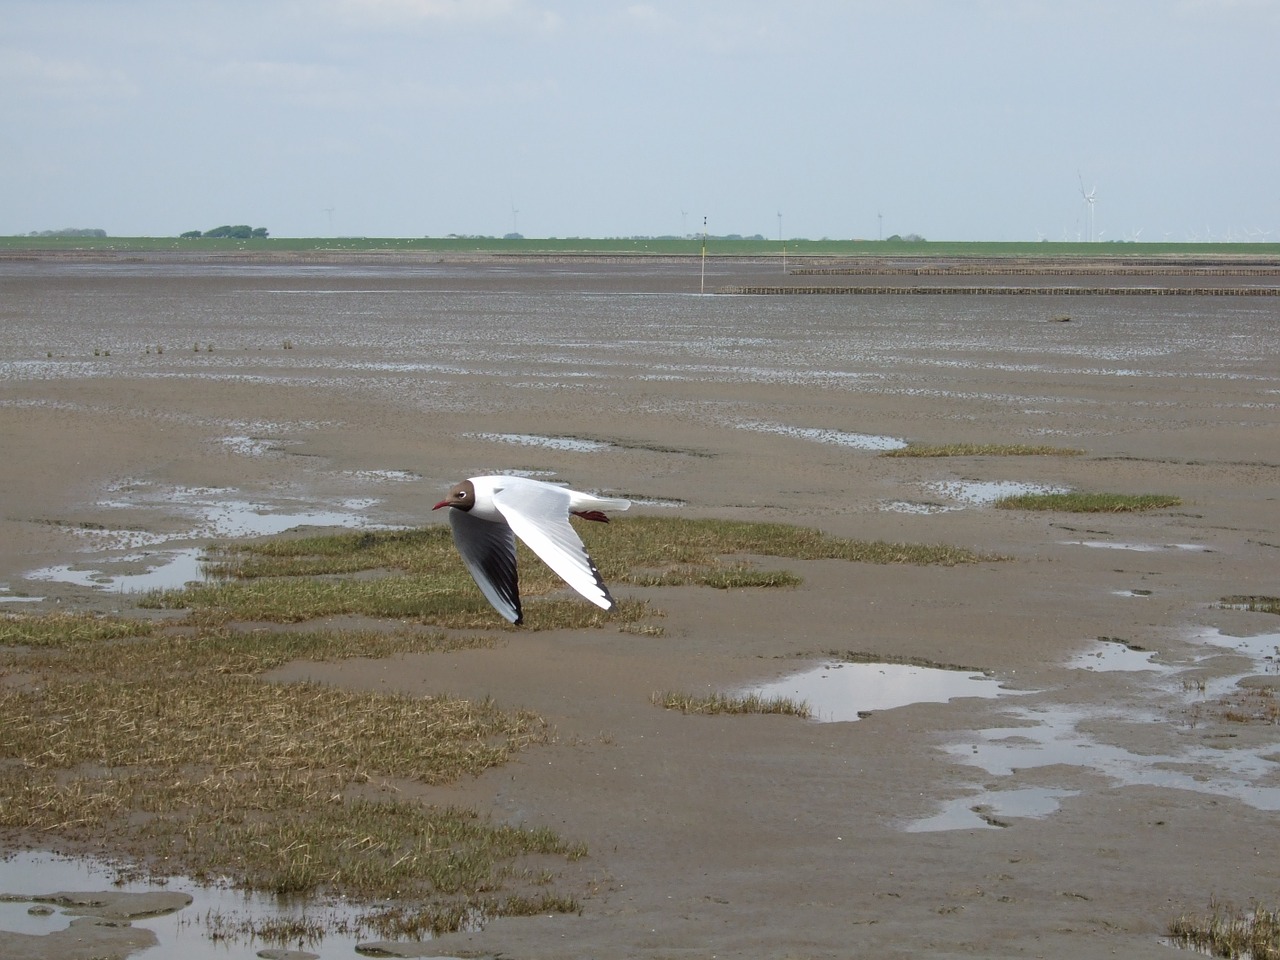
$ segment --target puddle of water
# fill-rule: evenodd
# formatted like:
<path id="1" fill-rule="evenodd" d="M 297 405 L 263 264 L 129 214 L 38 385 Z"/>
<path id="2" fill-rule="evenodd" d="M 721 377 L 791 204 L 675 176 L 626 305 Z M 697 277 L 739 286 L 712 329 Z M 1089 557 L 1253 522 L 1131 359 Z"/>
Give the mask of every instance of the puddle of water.
<path id="1" fill-rule="evenodd" d="M 15 603 L 38 602 L 42 601 L 44 597 L 23 595 L 11 595 L 9 585 L 0 585 L 0 603 Z"/>
<path id="2" fill-rule="evenodd" d="M 891 436 L 863 434 L 816 428 L 802 428 L 779 424 L 755 421 L 735 423 L 736 428 L 796 437 L 817 442 L 849 447 L 862 450 L 886 450 L 901 449 L 907 446 L 906 441 Z"/>
<path id="3" fill-rule="evenodd" d="M 217 442 L 226 447 L 232 452 L 247 457 L 263 457 L 280 454 L 284 452 L 282 448 L 286 445 L 299 443 L 296 441 L 286 441 L 260 437 L 240 436 L 223 437 Z"/>
<path id="4" fill-rule="evenodd" d="M 22 852 L 0 861 L 0 929 L 39 936 L 63 930 L 76 918 L 74 908 L 55 905 L 52 913 L 44 915 L 31 914 L 32 901 L 21 898 L 40 896 L 63 891 L 129 893 L 180 892 L 193 898 L 188 906 L 160 916 L 130 919 L 131 925 L 153 931 L 159 944 L 136 953 L 140 960 L 179 958 L 186 960 L 227 960 L 231 957 L 250 956 L 263 949 L 287 947 L 302 950 L 323 960 L 346 960 L 357 955 L 360 944 L 381 940 L 376 935 L 326 934 L 318 941 L 282 943 L 243 939 L 230 942 L 210 939 L 211 919 L 227 927 L 246 922 L 306 920 L 329 927 L 357 928 L 364 913 L 340 901 L 306 901 L 251 894 L 224 886 L 206 886 L 183 876 L 158 883 L 135 881 L 116 884 L 118 873 L 107 864 L 88 860 L 71 860 L 40 852 Z"/>
<path id="5" fill-rule="evenodd" d="M 865 714 L 923 702 L 944 702 L 963 697 L 991 698 L 1010 693 L 984 674 L 905 664 L 827 662 L 815 667 L 742 692 L 766 698 L 785 698 L 807 702 L 815 720 L 822 722 L 842 722 L 859 720 Z"/>
<path id="6" fill-rule="evenodd" d="M 979 730 L 967 739 L 942 747 L 958 762 L 979 767 L 991 776 L 1010 777 L 1024 770 L 1062 765 L 1092 770 L 1119 786 L 1147 785 L 1233 798 L 1259 810 L 1280 810 L 1275 743 L 1269 740 L 1252 746 L 1235 742 L 1228 750 L 1218 744 L 1173 737 L 1174 749 L 1166 753 L 1139 753 L 1107 742 L 1081 728 L 1106 716 L 1119 723 L 1145 726 L 1171 723 L 1163 707 L 1157 712 L 1135 709 L 1103 715 L 1097 708 L 1078 705 L 1051 705 L 1039 708 L 1015 708 L 1006 712 L 1013 724 Z M 1191 640 L 1252 659 L 1251 669 L 1172 692 L 1174 696 L 1213 700 L 1237 692 L 1240 679 L 1260 671 L 1280 671 L 1280 632 L 1234 638 L 1212 628 L 1194 631 Z M 1185 663 L 1164 665 L 1152 662 L 1156 652 L 1134 650 L 1121 643 L 1103 641 L 1067 661 L 1067 665 L 1079 669 L 1157 673 L 1166 689 L 1169 679 L 1215 655 L 1201 651 Z M 908 831 L 973 828 L 988 810 L 996 816 L 1048 816 L 1053 809 L 1035 808 L 1041 812 L 1020 814 L 1015 807 L 999 807 L 1001 801 L 1010 797 L 1037 801 L 1036 794 L 1010 790 L 980 793 L 950 801 L 938 814 L 903 826 Z M 1171 692 L 1157 689 L 1152 702 L 1167 704 Z M 1069 792 L 1058 791 L 1047 796 L 1067 796 Z"/>
<path id="7" fill-rule="evenodd" d="M 1138 753 L 1104 742 L 1079 728 L 1100 717 L 1094 708 L 1063 705 L 1011 711 L 1012 717 L 1029 725 L 976 730 L 973 741 L 948 745 L 944 749 L 960 762 L 977 766 L 994 776 L 1012 776 L 1016 771 L 1060 765 L 1089 768 L 1121 786 L 1147 785 L 1235 798 L 1259 810 L 1280 810 L 1280 787 L 1264 785 L 1275 776 L 1275 762 L 1266 758 L 1276 750 L 1273 743 L 1254 748 L 1238 747 L 1228 750 L 1191 743 L 1176 753 L 1162 754 Z M 1114 718 L 1127 723 L 1159 723 L 1163 718 L 1128 716 Z"/>
<path id="8" fill-rule="evenodd" d="M 114 497 L 98 502 L 100 507 L 118 510 L 161 510 L 184 515 L 192 526 L 180 532 L 163 534 L 121 529 L 76 529 L 75 534 L 90 550 L 107 552 L 125 549 L 132 552 L 98 559 L 93 562 L 54 565 L 27 573 L 27 580 L 49 581 L 123 592 L 179 588 L 190 582 L 205 579 L 200 560 L 204 547 L 177 547 L 169 549 L 147 549 L 190 540 L 229 539 L 279 534 L 300 526 L 335 527 L 376 527 L 365 520 L 365 512 L 379 501 L 371 498 L 353 498 L 339 501 L 330 509 L 293 510 L 236 499 L 231 491 L 214 488 L 156 488 L 130 480 L 116 486 Z"/>
<path id="9" fill-rule="evenodd" d="M 988 506 L 1005 497 L 1029 494 L 1067 493 L 1070 489 L 1065 487 L 1009 481 L 944 480 L 931 482 L 923 485 L 926 490 L 935 495 L 970 506 Z"/>
<path id="10" fill-rule="evenodd" d="M 372 481 L 409 482 L 421 479 L 421 475 L 409 471 L 385 469 L 386 470 L 365 470 L 351 471 L 347 475 L 359 481 Z"/>
<path id="11" fill-rule="evenodd" d="M 531 478 L 551 478 L 555 476 L 555 471 L 531 469 L 504 469 L 494 471 L 498 475 L 515 476 Z"/>
<path id="12" fill-rule="evenodd" d="M 1060 541 L 1065 545 L 1079 545 L 1093 548 L 1125 550 L 1139 552 L 1156 552 L 1168 550 L 1180 550 L 1202 552 L 1211 552 L 1211 548 L 1197 544 L 1148 544 L 1128 542 L 1098 541 Z"/>
<path id="13" fill-rule="evenodd" d="M 1191 640 L 1228 649 L 1256 661 L 1263 670 L 1269 672 L 1280 670 L 1280 633 L 1271 633 L 1242 637 L 1225 635 L 1213 627 L 1193 633 Z"/>
<path id="14" fill-rule="evenodd" d="M 1178 668 L 1156 664 L 1152 662 L 1158 651 L 1133 649 L 1123 643 L 1111 641 L 1097 641 L 1093 647 L 1070 658 L 1066 665 L 1073 668 L 1091 670 L 1102 672 L 1119 671 L 1149 671 L 1170 672 Z"/>
<path id="15" fill-rule="evenodd" d="M 1060 799 L 1078 795 L 1078 791 L 1033 787 L 998 791 L 986 791 L 958 798 L 945 804 L 940 812 L 932 816 L 903 824 L 904 832 L 931 832 L 964 829 L 997 829 L 1006 825 L 1003 820 L 1015 818 L 1041 819 L 1057 811 Z"/>
<path id="16" fill-rule="evenodd" d="M 469 438 L 527 446 L 543 447 L 556 450 L 579 452 L 596 452 L 609 449 L 614 445 L 607 442 L 565 437 L 559 437 L 523 434 L 475 433 L 467 433 L 463 435 Z"/>
<path id="17" fill-rule="evenodd" d="M 340 509 L 276 512 L 273 508 L 244 501 L 230 501 L 200 505 L 203 524 L 184 537 L 203 536 L 226 538 L 273 535 L 300 526 L 321 526 L 357 527 L 366 525 L 359 513 L 377 501 L 371 500 L 347 500 L 338 505 Z"/>
<path id="18" fill-rule="evenodd" d="M 228 538 L 277 534 L 301 525 L 354 527 L 367 525 L 362 513 L 379 501 L 373 498 L 352 498 L 340 501 L 330 508 L 292 510 L 283 506 L 271 506 L 236 498 L 234 489 L 195 487 L 159 488 L 133 481 L 117 488 L 117 496 L 99 501 L 98 507 L 134 512 L 140 510 L 163 510 L 169 513 L 177 512 L 189 518 L 193 525 L 183 533 L 165 535 L 143 534 L 139 536 L 159 539 L 150 544 L 202 538 Z M 115 538 L 131 535 L 134 531 L 82 531 L 87 538 Z"/>
<path id="19" fill-rule="evenodd" d="M 929 515 L 963 509 L 958 506 L 924 502 L 900 501 L 882 501 L 879 507 L 885 511 L 919 515 Z"/>
<path id="20" fill-rule="evenodd" d="M 202 561 L 205 549 L 200 547 L 171 551 L 160 551 L 150 554 L 124 556 L 99 562 L 93 569 L 78 569 L 76 564 L 56 565 L 27 573 L 28 580 L 59 582 L 126 593 L 164 589 L 177 589 L 192 581 L 200 582 L 205 579 Z M 109 568 L 122 564 L 132 564 L 143 562 L 147 567 L 142 573 L 110 574 Z"/>

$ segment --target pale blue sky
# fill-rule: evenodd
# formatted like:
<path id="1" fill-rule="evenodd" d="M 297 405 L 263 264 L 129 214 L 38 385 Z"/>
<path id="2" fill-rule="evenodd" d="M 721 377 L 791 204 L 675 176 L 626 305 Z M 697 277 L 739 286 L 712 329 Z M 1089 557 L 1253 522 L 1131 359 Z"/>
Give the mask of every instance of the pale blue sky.
<path id="1" fill-rule="evenodd" d="M 267 227 L 273 236 L 503 234 L 514 229 L 533 237 L 661 235 L 699 232 L 755 234 L 786 237 L 842 238 L 914 233 L 936 240 L 1084 239 L 1089 231 L 1079 177 L 1095 195 L 1094 236 L 1103 240 L 1280 239 L 1280 0 L 653 0 L 637 3 L 596 0 L 0 0 L 0 235 L 66 227 L 101 227 L 116 235 L 167 235 L 234 222 Z"/>

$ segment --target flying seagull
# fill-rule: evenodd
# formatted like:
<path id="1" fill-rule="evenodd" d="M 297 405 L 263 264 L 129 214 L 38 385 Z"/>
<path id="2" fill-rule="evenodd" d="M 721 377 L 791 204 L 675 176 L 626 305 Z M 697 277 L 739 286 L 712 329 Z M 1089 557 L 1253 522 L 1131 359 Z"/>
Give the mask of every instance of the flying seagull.
<path id="1" fill-rule="evenodd" d="M 630 500 L 600 497 L 528 478 L 509 476 L 472 477 L 455 485 L 433 509 L 450 507 L 448 515 L 457 549 L 484 596 L 504 618 L 517 625 L 522 622 L 516 561 L 515 539 L 516 535 L 577 592 L 602 609 L 611 610 L 616 604 L 568 517 L 572 514 L 592 521 L 609 522 L 603 510 L 627 510 Z"/>

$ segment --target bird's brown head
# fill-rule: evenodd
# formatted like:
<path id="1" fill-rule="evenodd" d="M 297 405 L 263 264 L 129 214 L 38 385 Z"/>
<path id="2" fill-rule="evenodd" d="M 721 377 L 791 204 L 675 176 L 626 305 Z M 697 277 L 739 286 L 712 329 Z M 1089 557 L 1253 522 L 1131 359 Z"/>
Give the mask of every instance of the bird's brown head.
<path id="1" fill-rule="evenodd" d="M 475 502 L 475 492 L 473 484 L 469 479 L 457 484 L 449 490 L 446 498 L 436 504 L 432 509 L 439 509 L 443 507 L 452 507 L 467 511 L 473 507 Z"/>

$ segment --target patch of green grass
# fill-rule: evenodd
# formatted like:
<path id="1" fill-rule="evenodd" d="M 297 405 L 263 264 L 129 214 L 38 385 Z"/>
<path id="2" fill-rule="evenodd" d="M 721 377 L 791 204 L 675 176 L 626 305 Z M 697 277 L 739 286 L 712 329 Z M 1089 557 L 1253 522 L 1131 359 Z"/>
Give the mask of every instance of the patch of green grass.
<path id="1" fill-rule="evenodd" d="M 0 618 L 0 646 L 52 647 L 82 642 L 95 642 L 130 637 L 150 636 L 155 625 L 145 620 L 104 617 L 90 614 L 55 613 L 37 617 L 10 614 Z"/>
<path id="2" fill-rule="evenodd" d="M 683 713 L 712 714 L 778 714 L 809 718 L 812 711 L 807 703 L 783 697 L 763 698 L 755 694 L 732 696 L 716 693 L 697 695 L 672 691 L 651 694 L 651 702 L 666 709 L 678 710 Z"/>
<path id="3" fill-rule="evenodd" d="M 1220 604 L 1225 607 L 1239 608 L 1254 612 L 1261 612 L 1275 614 L 1280 614 L 1280 597 L 1260 595 L 1234 595 L 1221 598 Z"/>
<path id="4" fill-rule="evenodd" d="M 773 571 L 756 568 L 744 563 L 721 566 L 709 571 L 692 565 L 686 565 L 659 572 L 636 572 L 626 575 L 625 581 L 638 586 L 674 586 L 697 585 L 721 589 L 760 587 L 794 587 L 802 583 L 801 578 L 787 571 Z"/>
<path id="5" fill-rule="evenodd" d="M 1085 452 L 1079 449 L 1058 447 L 1045 445 L 956 443 L 939 445 L 912 443 L 905 447 L 881 452 L 881 457 L 919 457 L 923 458 L 983 456 L 1079 456 Z"/>
<path id="6" fill-rule="evenodd" d="M 341 533 L 299 538 L 284 537 L 223 548 L 208 571 L 221 580 L 150 594 L 139 603 L 144 608 L 191 610 L 191 621 L 208 624 L 235 621 L 295 622 L 351 614 L 462 629 L 505 627 L 475 586 L 456 553 L 448 527 L 437 525 L 414 531 Z M 740 559 L 744 554 L 799 559 L 839 559 L 855 562 L 953 565 L 1001 558 L 950 546 L 850 540 L 791 525 L 702 519 L 634 517 L 579 528 L 607 583 L 643 586 L 709 586 L 718 589 L 796 586 L 801 580 L 788 571 L 763 570 Z M 522 597 L 539 601 L 525 604 L 525 629 L 579 628 L 612 622 L 624 626 L 652 617 L 653 611 L 641 601 L 623 600 L 608 614 L 576 597 L 540 599 L 564 591 L 564 584 L 530 551 L 518 544 Z"/>
<path id="7" fill-rule="evenodd" d="M 832 559 L 878 564 L 951 565 L 1002 559 L 951 546 L 854 540 L 831 536 L 810 528 L 785 524 L 711 519 L 636 517 L 619 520 L 592 532 L 588 544 L 606 579 L 627 582 L 644 577 L 654 570 L 669 571 L 687 568 L 679 581 L 696 585 L 724 565 L 726 557 L 753 555 L 803 560 Z"/>
<path id="8" fill-rule="evenodd" d="M 1209 917 L 1179 917 L 1170 924 L 1169 935 L 1180 944 L 1213 956 L 1226 957 L 1248 957 L 1254 960 L 1280 960 L 1280 908 L 1269 909 L 1255 903 L 1250 910 L 1242 910 L 1211 900 Z"/>
<path id="9" fill-rule="evenodd" d="M 1138 512 L 1175 507 L 1182 504 L 1181 497 L 1156 494 L 1130 495 L 1126 494 L 1069 492 L 1065 493 L 1043 493 L 1021 494 L 1001 498 L 995 502 L 995 508 L 1035 511 L 1054 511 L 1092 513 L 1117 513 Z"/>

